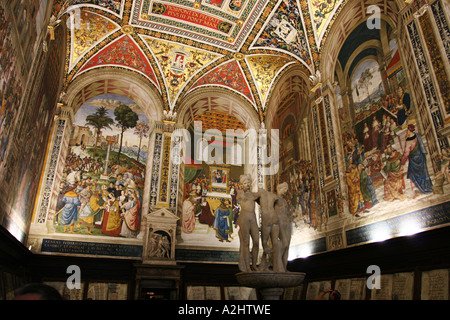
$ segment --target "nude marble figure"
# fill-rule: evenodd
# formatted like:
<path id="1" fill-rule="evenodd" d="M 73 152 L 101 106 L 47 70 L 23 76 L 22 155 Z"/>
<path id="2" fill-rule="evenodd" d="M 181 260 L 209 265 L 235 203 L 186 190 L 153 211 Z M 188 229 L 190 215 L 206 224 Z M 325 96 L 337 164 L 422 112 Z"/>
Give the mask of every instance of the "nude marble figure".
<path id="1" fill-rule="evenodd" d="M 250 175 L 241 175 L 240 182 L 244 190 L 239 190 L 237 196 L 237 201 L 240 205 L 240 211 L 237 223 L 239 230 L 238 232 L 240 240 L 239 261 L 239 268 L 242 272 L 257 271 L 257 263 L 259 251 L 259 233 L 255 210 L 255 202 L 259 197 L 259 193 L 255 192 L 251 192 L 251 179 Z M 252 263 L 250 267 L 250 237 L 252 241 L 251 258 Z"/>
<path id="2" fill-rule="evenodd" d="M 237 199 L 241 206 L 241 211 L 238 219 L 240 243 L 239 268 L 242 272 L 257 271 L 265 271 L 271 268 L 275 272 L 286 272 L 289 248 L 291 237 L 291 227 L 289 213 L 286 200 L 282 197 L 288 191 L 288 183 L 283 183 L 277 186 L 277 194 L 259 188 L 258 192 L 250 192 L 251 182 L 251 177 L 248 175 L 241 175 L 240 181 L 244 189 L 238 192 Z M 255 203 L 259 204 L 261 208 L 261 239 L 263 250 L 261 262 L 257 267 L 257 262 L 259 250 L 259 232 L 257 220 L 255 212 Z M 250 263 L 250 238 L 252 239 L 251 264 Z"/>

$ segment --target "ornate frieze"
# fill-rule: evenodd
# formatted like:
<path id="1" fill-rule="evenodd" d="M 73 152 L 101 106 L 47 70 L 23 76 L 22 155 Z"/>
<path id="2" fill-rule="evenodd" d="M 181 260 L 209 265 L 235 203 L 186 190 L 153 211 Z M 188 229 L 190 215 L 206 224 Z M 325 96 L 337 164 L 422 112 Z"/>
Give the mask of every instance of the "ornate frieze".
<path id="1" fill-rule="evenodd" d="M 51 151 L 48 167 L 44 180 L 43 190 L 40 198 L 40 202 L 38 215 L 36 221 L 39 223 L 45 223 L 50 207 L 53 192 L 52 192 L 55 179 L 57 172 L 58 164 L 60 160 L 61 146 L 63 145 L 64 133 L 66 127 L 67 119 L 58 119 L 55 126 L 53 147 Z"/>
<path id="2" fill-rule="evenodd" d="M 150 198 L 150 205 L 152 206 L 156 205 L 158 197 L 159 185 L 160 167 L 162 147 L 163 137 L 163 132 L 155 132 L 155 141 L 153 153 L 153 161 L 151 177 Z"/>

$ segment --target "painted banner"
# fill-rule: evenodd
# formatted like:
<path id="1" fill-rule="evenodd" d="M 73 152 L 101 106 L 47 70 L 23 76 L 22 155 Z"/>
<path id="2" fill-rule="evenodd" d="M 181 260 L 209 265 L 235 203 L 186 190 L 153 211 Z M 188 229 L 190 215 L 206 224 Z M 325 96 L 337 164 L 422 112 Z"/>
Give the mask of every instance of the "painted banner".
<path id="1" fill-rule="evenodd" d="M 159 3 L 153 3 L 152 10 L 153 14 L 161 15 L 165 17 L 172 18 L 180 20 L 216 30 L 227 33 L 231 30 L 232 25 L 229 23 L 212 16 L 204 14 L 200 12 L 176 6 Z"/>

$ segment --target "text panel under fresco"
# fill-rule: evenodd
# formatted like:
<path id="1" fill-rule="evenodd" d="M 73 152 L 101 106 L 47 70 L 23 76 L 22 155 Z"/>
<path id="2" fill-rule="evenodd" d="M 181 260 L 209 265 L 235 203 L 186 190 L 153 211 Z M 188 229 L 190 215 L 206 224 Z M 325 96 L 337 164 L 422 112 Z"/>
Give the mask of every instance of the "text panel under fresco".
<path id="1" fill-rule="evenodd" d="M 382 230 L 390 235 L 390 237 L 400 236 L 404 234 L 403 228 L 404 226 L 414 224 L 415 231 L 422 231 L 433 227 L 442 226 L 450 223 L 450 202 L 446 202 L 441 204 L 415 211 L 401 216 L 371 224 L 350 230 L 346 231 L 347 245 L 352 245 L 369 241 L 373 239 L 375 232 Z"/>
<path id="2" fill-rule="evenodd" d="M 43 239 L 41 251 L 46 252 L 74 254 L 99 255 L 105 256 L 128 257 L 142 257 L 142 246 L 133 245 L 115 244 L 106 243 L 86 242 L 72 241 L 49 239 Z"/>

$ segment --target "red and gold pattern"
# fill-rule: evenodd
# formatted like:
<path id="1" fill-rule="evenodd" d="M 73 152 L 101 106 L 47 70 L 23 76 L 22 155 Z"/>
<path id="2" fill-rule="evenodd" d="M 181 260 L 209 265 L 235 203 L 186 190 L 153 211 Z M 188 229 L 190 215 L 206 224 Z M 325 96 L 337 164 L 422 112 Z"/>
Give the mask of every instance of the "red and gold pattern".
<path id="1" fill-rule="evenodd" d="M 96 67 L 112 65 L 116 66 L 120 66 L 133 69 L 143 74 L 151 80 L 155 84 L 157 84 L 156 76 L 147 58 L 139 47 L 128 35 L 124 35 L 100 51 L 94 56 L 83 66 L 79 72 L 80 73 Z"/>

